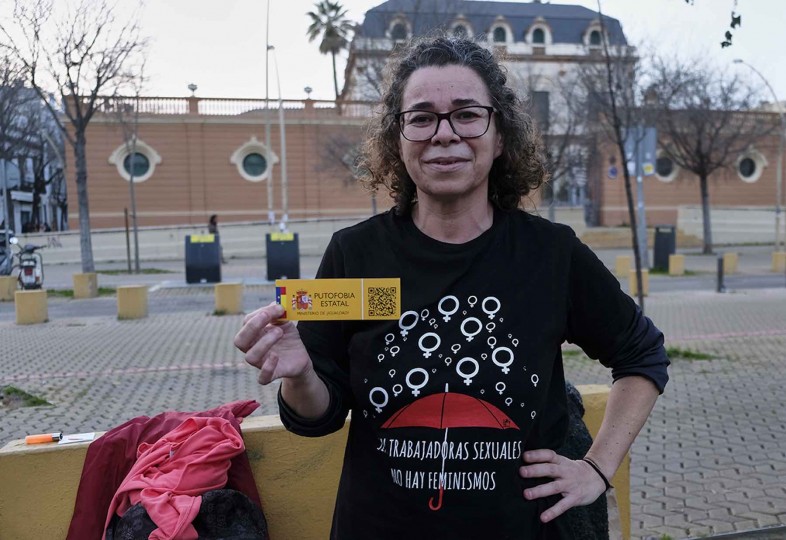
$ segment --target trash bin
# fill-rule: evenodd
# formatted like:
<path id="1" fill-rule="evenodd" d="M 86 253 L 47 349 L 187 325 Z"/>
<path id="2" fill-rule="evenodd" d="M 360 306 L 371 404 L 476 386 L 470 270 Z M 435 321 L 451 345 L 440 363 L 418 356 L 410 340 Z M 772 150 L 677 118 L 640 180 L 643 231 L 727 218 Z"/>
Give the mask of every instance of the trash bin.
<path id="1" fill-rule="evenodd" d="M 653 270 L 668 271 L 669 267 L 669 256 L 675 254 L 676 248 L 676 240 L 675 227 L 671 225 L 659 225 L 655 227 L 654 250 L 654 261 Z"/>
<path id="2" fill-rule="evenodd" d="M 283 232 L 266 234 L 267 280 L 272 281 L 279 279 L 300 279 L 299 251 L 299 241 L 297 233 Z"/>
<path id="3" fill-rule="evenodd" d="M 221 252 L 219 236 L 214 234 L 204 235 L 186 235 L 185 240 L 185 274 L 187 283 L 203 283 L 208 282 L 212 283 L 221 282 Z"/>

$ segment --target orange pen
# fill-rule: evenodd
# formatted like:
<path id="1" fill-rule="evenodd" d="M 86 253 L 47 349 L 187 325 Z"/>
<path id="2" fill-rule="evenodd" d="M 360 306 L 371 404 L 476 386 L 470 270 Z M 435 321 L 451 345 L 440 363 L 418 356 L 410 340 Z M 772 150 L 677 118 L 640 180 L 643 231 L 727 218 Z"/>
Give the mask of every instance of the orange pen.
<path id="1" fill-rule="evenodd" d="M 29 435 L 25 437 L 25 443 L 29 445 L 32 444 L 38 444 L 56 442 L 60 441 L 63 437 L 63 432 L 54 432 L 56 433 L 37 434 L 33 435 Z"/>

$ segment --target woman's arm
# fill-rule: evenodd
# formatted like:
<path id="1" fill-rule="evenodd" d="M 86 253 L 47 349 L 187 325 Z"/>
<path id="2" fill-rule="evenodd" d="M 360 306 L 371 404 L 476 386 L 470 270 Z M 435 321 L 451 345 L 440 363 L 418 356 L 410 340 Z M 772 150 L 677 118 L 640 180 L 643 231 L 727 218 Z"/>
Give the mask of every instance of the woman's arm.
<path id="1" fill-rule="evenodd" d="M 628 376 L 618 380 L 612 385 L 602 425 L 586 457 L 592 460 L 608 479 L 612 478 L 647 419 L 659 394 L 659 390 L 649 379 L 639 376 Z M 596 500 L 605 490 L 605 484 L 592 467 L 582 460 L 571 460 L 551 450 L 532 450 L 524 454 L 525 465 L 520 468 L 521 476 L 527 478 L 550 477 L 553 481 L 525 490 L 524 497 L 530 500 L 562 493 L 563 499 L 540 515 L 543 522 L 551 521 L 572 507 L 589 504 Z"/>

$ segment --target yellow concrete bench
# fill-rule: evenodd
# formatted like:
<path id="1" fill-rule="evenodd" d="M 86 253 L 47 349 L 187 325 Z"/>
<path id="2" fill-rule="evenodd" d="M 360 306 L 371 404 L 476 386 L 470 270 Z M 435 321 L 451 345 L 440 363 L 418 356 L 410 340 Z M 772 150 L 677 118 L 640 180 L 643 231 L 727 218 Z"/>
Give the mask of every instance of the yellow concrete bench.
<path id="1" fill-rule="evenodd" d="M 343 459 L 347 428 L 329 436 L 317 438 L 303 438 L 285 431 L 277 416 L 250 417 L 242 423 L 243 437 L 268 524 L 271 538 L 278 540 L 321 540 L 329 536 L 336 491 Z M 2 537 L 17 540 L 64 539 L 70 523 L 83 463 L 89 443 L 60 446 L 52 444 L 26 446 L 22 440 L 13 441 L 0 450 L 0 529 Z M 577 386 L 582 395 L 585 408 L 585 423 L 594 436 L 599 429 L 608 396 L 608 387 L 601 385 Z M 630 535 L 630 486 L 629 463 L 628 458 L 611 481 L 615 488 L 624 538 Z"/>
<path id="2" fill-rule="evenodd" d="M 74 294 L 74 299 L 79 299 L 94 298 L 98 296 L 98 286 L 97 273 L 93 272 L 88 273 L 81 273 L 73 274 L 72 278 Z"/>
<path id="3" fill-rule="evenodd" d="M 783 273 L 786 269 L 786 252 L 782 251 L 777 251 L 772 253 L 772 272 Z"/>
<path id="4" fill-rule="evenodd" d="M 228 314 L 238 314 L 243 312 L 243 283 L 217 283 L 214 287 L 215 313 L 223 315 Z"/>
<path id="5" fill-rule="evenodd" d="M 121 320 L 137 319 L 147 317 L 148 313 L 148 290 L 147 286 L 141 285 L 132 285 L 130 286 L 121 286 L 117 288 L 117 317 Z"/>
<path id="6" fill-rule="evenodd" d="M 0 276 L 0 301 L 14 301 L 14 294 L 17 288 L 17 276 Z"/>
<path id="7" fill-rule="evenodd" d="M 17 290 L 15 293 L 15 306 L 16 324 L 20 325 L 44 323 L 48 321 L 48 303 L 46 290 L 43 289 L 39 290 Z"/>
<path id="8" fill-rule="evenodd" d="M 685 259 L 684 255 L 680 254 L 670 254 L 669 257 L 669 275 L 676 276 L 680 276 L 685 274 Z"/>
<path id="9" fill-rule="evenodd" d="M 632 268 L 629 272 L 629 294 L 633 297 L 638 296 L 638 285 L 636 277 L 636 270 Z M 648 296 L 649 290 L 649 270 L 645 269 L 641 269 L 642 279 L 642 288 L 643 296 Z"/>

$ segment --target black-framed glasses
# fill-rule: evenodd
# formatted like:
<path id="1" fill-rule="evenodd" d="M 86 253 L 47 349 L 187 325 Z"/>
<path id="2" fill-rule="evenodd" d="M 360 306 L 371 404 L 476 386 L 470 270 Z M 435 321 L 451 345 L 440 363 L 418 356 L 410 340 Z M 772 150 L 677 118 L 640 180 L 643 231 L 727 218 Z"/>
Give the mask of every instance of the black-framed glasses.
<path id="1" fill-rule="evenodd" d="M 455 109 L 445 113 L 439 113 L 422 110 L 409 110 L 394 114 L 403 138 L 413 142 L 421 142 L 426 141 L 434 137 L 439 129 L 439 125 L 442 120 L 447 120 L 454 133 L 460 137 L 466 139 L 480 137 L 486 133 L 489 127 L 492 115 L 495 111 L 492 106 L 471 105 Z"/>

